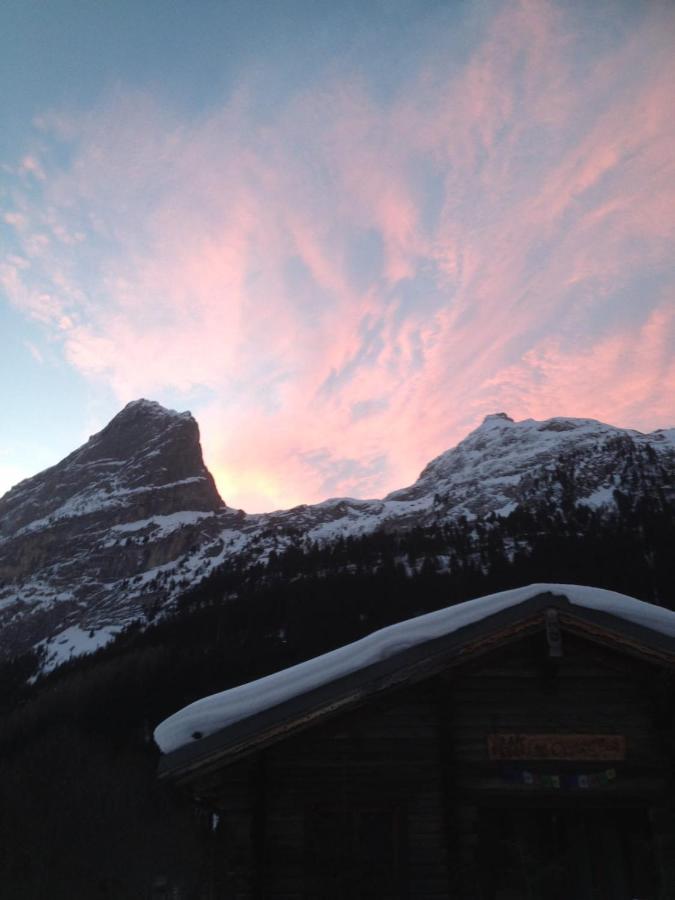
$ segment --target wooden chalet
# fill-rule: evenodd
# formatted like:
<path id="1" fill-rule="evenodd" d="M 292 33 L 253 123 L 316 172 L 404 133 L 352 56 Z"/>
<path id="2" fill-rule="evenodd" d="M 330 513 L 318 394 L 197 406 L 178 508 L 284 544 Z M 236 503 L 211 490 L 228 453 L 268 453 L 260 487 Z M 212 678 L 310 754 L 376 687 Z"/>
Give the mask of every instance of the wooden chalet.
<path id="1" fill-rule="evenodd" d="M 675 625 L 670 631 L 576 603 L 552 587 L 454 630 L 404 649 L 234 722 L 162 756 L 160 775 L 218 814 L 214 898 L 426 898 L 436 900 L 652 900 L 675 897 L 675 796 L 673 780 Z"/>

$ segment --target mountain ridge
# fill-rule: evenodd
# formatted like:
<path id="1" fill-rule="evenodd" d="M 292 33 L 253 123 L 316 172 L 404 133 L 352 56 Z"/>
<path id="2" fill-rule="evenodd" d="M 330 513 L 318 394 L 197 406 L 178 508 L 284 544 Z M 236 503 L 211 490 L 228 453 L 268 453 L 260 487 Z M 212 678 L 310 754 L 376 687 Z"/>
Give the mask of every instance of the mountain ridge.
<path id="1" fill-rule="evenodd" d="M 126 625 L 169 608 L 183 592 L 222 567 L 265 566 L 280 553 L 374 533 L 440 527 L 449 522 L 469 523 L 492 517 L 505 520 L 520 509 L 549 508 L 563 515 L 580 506 L 614 515 L 623 494 L 648 498 L 655 504 L 675 505 L 675 429 L 661 429 L 648 435 L 589 419 L 555 418 L 516 422 L 504 413 L 492 414 L 455 446 L 429 461 L 413 484 L 375 500 L 337 498 L 269 513 L 248 514 L 225 505 L 202 458 L 198 426 L 190 413 L 170 411 L 153 401 L 139 400 L 128 404 L 97 434 L 55 466 L 19 483 L 0 499 L 0 626 L 5 656 L 37 647 L 44 653 L 46 669 L 107 642 Z"/>

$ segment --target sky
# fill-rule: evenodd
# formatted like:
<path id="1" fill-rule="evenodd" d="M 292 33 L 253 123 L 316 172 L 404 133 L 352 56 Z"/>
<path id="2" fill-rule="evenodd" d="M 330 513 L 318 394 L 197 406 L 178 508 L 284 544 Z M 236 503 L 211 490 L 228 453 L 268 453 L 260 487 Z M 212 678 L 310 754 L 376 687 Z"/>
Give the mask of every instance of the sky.
<path id="1" fill-rule="evenodd" d="M 128 401 L 143 397 L 195 414 L 206 459 L 227 504 L 255 513 L 338 496 L 376 497 L 411 483 L 429 460 L 458 442 L 488 414 L 505 410 L 512 418 L 587 417 L 644 431 L 675 425 L 675 3 L 652 0 L 340 0 L 115 0 L 4 0 L 0 7 L 0 355 L 0 495 L 13 484 L 55 463 L 102 427 Z"/>

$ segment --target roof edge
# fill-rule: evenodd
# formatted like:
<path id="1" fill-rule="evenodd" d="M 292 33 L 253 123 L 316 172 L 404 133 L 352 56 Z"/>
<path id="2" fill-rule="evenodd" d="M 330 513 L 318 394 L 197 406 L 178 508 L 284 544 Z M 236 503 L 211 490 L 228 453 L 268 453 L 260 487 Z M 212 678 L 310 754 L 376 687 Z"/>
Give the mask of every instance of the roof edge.
<path id="1" fill-rule="evenodd" d="M 232 723 L 193 743 L 185 744 L 160 758 L 159 779 L 184 783 L 198 767 L 201 773 L 224 764 L 228 765 L 271 744 L 361 704 L 371 697 L 383 694 L 403 684 L 418 682 L 449 666 L 457 666 L 543 627 L 546 610 L 553 608 L 559 612 L 562 627 L 590 641 L 614 648 L 652 664 L 675 669 L 675 638 L 606 612 L 574 604 L 565 595 L 544 591 L 517 604 L 507 607 L 449 633 L 418 643 L 391 656 Z"/>

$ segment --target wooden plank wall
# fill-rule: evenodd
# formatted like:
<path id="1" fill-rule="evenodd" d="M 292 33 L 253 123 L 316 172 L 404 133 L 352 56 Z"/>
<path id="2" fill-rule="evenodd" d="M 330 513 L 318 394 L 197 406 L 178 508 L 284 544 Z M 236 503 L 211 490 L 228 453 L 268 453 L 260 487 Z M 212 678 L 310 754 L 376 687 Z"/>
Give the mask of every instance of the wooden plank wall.
<path id="1" fill-rule="evenodd" d="M 664 779 L 669 768 L 667 722 L 662 722 L 659 673 L 644 663 L 566 635 L 564 656 L 559 660 L 548 660 L 541 636 L 536 635 L 511 647 L 489 655 L 484 661 L 461 669 L 451 675 L 448 682 L 448 713 L 452 721 L 451 725 L 456 782 L 461 790 L 525 795 L 534 793 L 528 785 L 506 784 L 500 772 L 504 767 L 489 761 L 487 735 L 496 733 L 563 734 L 620 734 L 625 736 L 627 745 L 626 760 L 617 764 L 618 780 L 604 790 L 605 795 L 658 793 L 665 788 Z M 557 771 L 602 770 L 613 763 L 578 763 L 553 763 L 547 768 Z M 560 798 L 560 791 L 551 795 Z"/>
<path id="2" fill-rule="evenodd" d="M 348 714 L 272 746 L 250 760 L 227 767 L 194 786 L 193 791 L 224 812 L 219 831 L 220 851 L 227 877 L 221 876 L 221 896 L 242 900 L 258 897 L 292 900 L 310 897 L 358 897 L 358 871 L 347 871 L 350 856 L 359 852 L 358 846 L 336 847 L 343 831 L 353 827 L 354 814 L 383 827 L 390 816 L 391 837 L 384 836 L 380 851 L 397 857 L 383 860 L 392 877 L 377 896 L 445 900 L 448 896 L 447 841 L 435 687 L 428 683 L 398 692 L 388 700 Z M 331 850 L 323 860 L 315 858 L 322 841 Z M 338 871 L 325 870 L 332 863 Z"/>
<path id="3" fill-rule="evenodd" d="M 481 810 L 502 806 L 513 808 L 542 807 L 577 809 L 584 805 L 598 809 L 623 807 L 650 810 L 655 851 L 664 898 L 675 898 L 675 820 L 672 778 L 673 745 L 672 686 L 655 667 L 565 634 L 563 656 L 560 660 L 549 660 L 541 635 L 534 636 L 445 675 L 444 700 L 440 705 L 449 741 L 447 756 L 452 774 L 451 800 L 459 827 L 455 841 L 461 883 L 453 897 L 471 900 L 480 897 L 480 860 L 478 855 Z M 496 734 L 618 734 L 626 737 L 626 753 L 623 761 L 515 761 L 510 764 L 489 759 L 487 735 Z M 617 778 L 605 785 L 594 785 L 585 789 L 564 789 L 525 784 L 507 776 L 509 769 L 561 774 L 591 773 L 614 768 Z"/>
<path id="4" fill-rule="evenodd" d="M 656 837 L 665 848 L 675 847 L 675 824 L 671 800 L 672 712 L 666 699 L 673 696 L 656 668 L 565 634 L 562 660 L 549 661 L 544 636 L 540 633 L 467 665 L 414 685 L 282 741 L 193 785 L 191 791 L 224 812 L 217 835 L 221 864 L 214 898 L 293 900 L 369 896 L 441 900 L 474 897 L 478 811 L 481 805 L 591 803 L 658 806 Z M 623 734 L 627 740 L 626 760 L 616 764 L 618 778 L 612 785 L 573 794 L 506 782 L 500 764 L 488 759 L 487 734 L 501 733 Z M 371 863 L 380 853 L 392 879 L 373 862 L 373 877 L 384 877 L 375 893 L 357 888 L 359 855 L 370 853 Z M 551 763 L 555 770 L 602 769 L 613 763 Z M 665 861 L 662 880 L 675 879 Z M 368 823 L 377 825 L 376 834 L 364 837 Z M 366 842 L 379 835 L 381 843 L 370 850 Z"/>
<path id="5" fill-rule="evenodd" d="M 309 858 L 317 844 L 305 829 L 317 826 L 317 817 L 336 815 L 339 828 L 350 828 L 349 817 L 358 812 L 385 820 L 390 815 L 394 832 L 390 842 L 397 857 L 386 864 L 396 868 L 392 885 L 379 887 L 397 897 L 447 898 L 446 852 L 437 721 L 434 693 L 420 686 L 377 704 L 272 747 L 266 753 L 269 790 L 267 848 L 270 879 L 267 896 L 290 898 L 313 896 L 317 886 L 307 885 L 304 877 L 316 867 L 316 861 Z M 338 884 L 335 896 L 344 896 Z M 324 834 L 328 839 L 331 829 L 326 828 Z M 351 846 L 346 855 L 359 849 Z"/>

